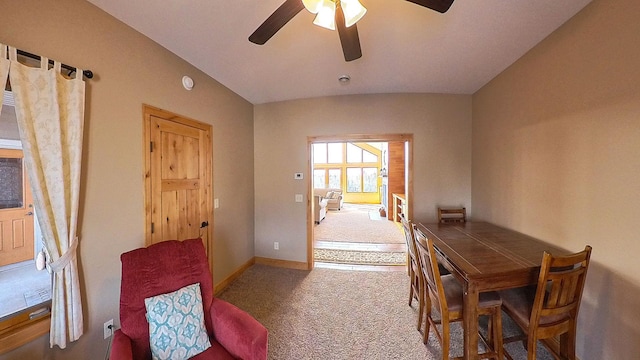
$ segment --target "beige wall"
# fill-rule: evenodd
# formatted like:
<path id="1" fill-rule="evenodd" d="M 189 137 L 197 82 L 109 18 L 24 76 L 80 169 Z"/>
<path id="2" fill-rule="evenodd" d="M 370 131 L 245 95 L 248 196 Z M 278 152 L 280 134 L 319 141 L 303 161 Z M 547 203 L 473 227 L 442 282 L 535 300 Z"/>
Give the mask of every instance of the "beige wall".
<path id="1" fill-rule="evenodd" d="M 465 205 L 470 208 L 471 190 L 471 96 L 457 95 L 396 94 L 392 95 L 363 95 L 330 97 L 265 104 L 255 106 L 254 124 L 255 174 L 255 202 L 256 256 L 302 262 L 306 262 L 306 203 L 294 203 L 294 194 L 307 194 L 307 180 L 310 175 L 307 153 L 307 137 L 324 135 L 409 133 L 414 135 L 414 219 L 436 220 L 436 205 Z M 294 180 L 295 172 L 304 172 L 306 181 Z M 273 250 L 274 241 L 279 241 L 279 250 Z"/>
<path id="2" fill-rule="evenodd" d="M 5 355 L 1 359 L 103 359 L 108 345 L 102 334 L 103 322 L 112 318 L 119 324 L 120 253 L 143 246 L 143 196 L 142 107 L 144 103 L 174 112 L 213 125 L 214 177 L 214 197 L 219 198 L 221 207 L 215 211 L 215 255 L 214 278 L 219 282 L 253 257 L 253 106 L 218 83 L 150 40 L 85 1 L 78 0 L 50 1 L 17 1 L 1 0 L 0 41 L 33 53 L 42 54 L 69 64 L 92 69 L 97 76 L 87 82 L 86 121 L 80 220 L 80 259 L 85 310 L 85 335 L 65 350 L 48 348 L 48 335 Z M 196 86 L 190 92 L 183 89 L 181 80 L 183 75 L 192 76 Z"/>
<path id="3" fill-rule="evenodd" d="M 640 264 L 637 253 L 640 249 L 637 226 L 640 215 L 640 65 L 640 2 L 633 0 L 596 0 L 507 70 L 473 96 L 473 166 L 472 198 L 474 216 L 513 228 L 573 251 L 581 250 L 588 243 L 594 248 L 580 315 L 578 353 L 580 359 L 636 359 L 640 351 Z"/>

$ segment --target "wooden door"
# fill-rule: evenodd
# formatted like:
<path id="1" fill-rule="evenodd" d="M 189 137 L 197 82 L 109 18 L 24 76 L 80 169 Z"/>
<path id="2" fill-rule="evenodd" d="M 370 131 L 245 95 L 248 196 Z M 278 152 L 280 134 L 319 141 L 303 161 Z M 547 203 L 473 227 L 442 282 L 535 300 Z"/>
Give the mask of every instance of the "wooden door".
<path id="1" fill-rule="evenodd" d="M 212 226 L 211 196 L 212 192 L 211 178 L 212 166 L 211 126 L 175 115 L 155 108 L 145 107 L 145 131 L 147 140 L 146 173 L 147 234 L 146 239 L 146 246 L 166 240 L 182 240 L 201 237 L 208 252 Z"/>
<path id="2" fill-rule="evenodd" d="M 34 221 L 31 191 L 24 165 L 23 154 L 22 150 L 6 149 L 0 149 L 0 266 L 7 265 L 23 261 L 34 259 Z"/>

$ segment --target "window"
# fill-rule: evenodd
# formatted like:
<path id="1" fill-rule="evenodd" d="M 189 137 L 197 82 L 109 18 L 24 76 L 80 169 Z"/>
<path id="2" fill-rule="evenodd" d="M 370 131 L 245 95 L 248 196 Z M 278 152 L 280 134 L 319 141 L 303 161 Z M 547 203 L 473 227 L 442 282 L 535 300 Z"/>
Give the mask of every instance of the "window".
<path id="1" fill-rule="evenodd" d="M 330 168 L 326 169 L 314 169 L 313 172 L 314 176 L 313 181 L 313 185 L 315 189 L 324 188 L 337 188 L 341 189 L 341 169 Z"/>
<path id="2" fill-rule="evenodd" d="M 369 193 L 373 193 L 378 191 L 378 168 L 362 168 L 363 176 L 363 192 Z"/>
<path id="3" fill-rule="evenodd" d="M 345 190 L 345 202 L 363 202 L 367 203 L 379 201 L 380 172 L 383 156 L 383 143 L 375 142 L 349 142 L 337 143 L 326 142 L 312 144 L 313 182 L 313 188 L 336 188 Z"/>
<path id="4" fill-rule="evenodd" d="M 325 188 L 325 169 L 314 169 L 313 173 L 314 175 L 313 181 L 314 187 L 314 188 L 318 189 Z"/>
<path id="5" fill-rule="evenodd" d="M 327 144 L 325 143 L 320 143 L 316 144 L 313 144 L 313 160 L 314 164 L 326 164 L 327 162 Z"/>
<path id="6" fill-rule="evenodd" d="M 3 158 L 0 153 L 0 185 L 0 209 L 22 208 L 24 205 L 23 174 L 22 158 L 4 157 Z"/>
<path id="7" fill-rule="evenodd" d="M 371 152 L 363 149 L 358 146 L 348 142 L 347 147 L 347 163 L 378 163 L 379 159 L 378 155 L 374 154 Z"/>
<path id="8" fill-rule="evenodd" d="M 344 145 L 341 143 L 317 143 L 313 145 L 313 160 L 314 164 L 339 164 L 343 162 L 343 149 Z"/>
<path id="9" fill-rule="evenodd" d="M 378 192 L 378 168 L 348 168 L 347 171 L 347 192 L 355 192 L 374 193 Z"/>
<path id="10" fill-rule="evenodd" d="M 362 151 L 363 150 L 351 143 L 347 143 L 347 162 L 350 163 L 361 163 L 362 161 Z"/>
<path id="11" fill-rule="evenodd" d="M 328 146 L 328 162 L 332 164 L 339 164 L 343 163 L 343 144 L 341 143 L 329 143 Z"/>
<path id="12" fill-rule="evenodd" d="M 362 150 L 362 156 L 363 162 L 368 163 L 377 163 L 378 161 L 378 156 L 368 151 L 364 150 Z"/>
<path id="13" fill-rule="evenodd" d="M 362 192 L 362 168 L 347 168 L 347 192 Z"/>
<path id="14" fill-rule="evenodd" d="M 10 92 L 4 91 L 4 105 L 0 114 L 0 167 L 0 228 L 10 229 L 9 235 L 5 232 L 4 244 L 0 244 L 6 250 L 0 256 L 0 270 L 3 274 L 0 278 L 0 338 L 10 337 L 21 343 L 33 340 L 26 334 L 44 334 L 49 331 L 49 317 L 51 297 L 51 276 L 46 270 L 38 271 L 35 264 L 35 258 L 42 248 L 41 242 L 35 240 L 41 237 L 33 209 L 33 202 L 25 170 L 12 96 Z M 6 346 L 0 346 L 0 353 L 10 350 L 13 343 Z M 7 221 L 11 226 L 6 226 Z"/>
<path id="15" fill-rule="evenodd" d="M 329 188 L 334 188 L 340 189 L 342 188 L 341 183 L 341 169 L 328 169 L 329 177 Z"/>

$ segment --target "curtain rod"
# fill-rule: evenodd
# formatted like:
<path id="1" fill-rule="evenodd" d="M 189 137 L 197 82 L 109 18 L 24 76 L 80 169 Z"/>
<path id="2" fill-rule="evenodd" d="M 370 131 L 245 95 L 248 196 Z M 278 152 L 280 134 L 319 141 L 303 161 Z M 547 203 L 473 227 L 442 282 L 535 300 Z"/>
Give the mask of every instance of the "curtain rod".
<path id="1" fill-rule="evenodd" d="M 37 60 L 39 60 L 42 58 L 38 55 L 34 54 L 21 50 L 17 49 L 17 54 Z M 89 79 L 92 79 L 94 75 L 92 71 L 90 70 L 83 70 L 83 76 Z M 69 75 L 77 70 L 76 69 L 76 68 L 65 64 L 61 64 L 61 67 L 65 69 L 70 71 Z M 49 58 L 49 63 L 53 65 L 54 61 L 50 59 Z"/>

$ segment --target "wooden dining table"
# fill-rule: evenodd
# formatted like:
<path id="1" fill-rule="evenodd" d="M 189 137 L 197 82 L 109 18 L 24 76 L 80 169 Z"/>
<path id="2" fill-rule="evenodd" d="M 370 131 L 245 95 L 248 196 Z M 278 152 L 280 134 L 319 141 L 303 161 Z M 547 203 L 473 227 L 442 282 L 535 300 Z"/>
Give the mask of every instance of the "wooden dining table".
<path id="1" fill-rule="evenodd" d="M 439 262 L 453 274 L 463 284 L 463 318 L 464 340 L 464 359 L 478 359 L 478 308 L 479 293 L 520 287 L 537 283 L 539 272 L 544 251 L 548 251 L 556 255 L 568 255 L 568 251 L 515 231 L 486 222 L 472 222 L 448 224 L 416 222 L 417 230 L 422 232 L 426 237 L 432 239 Z"/>

